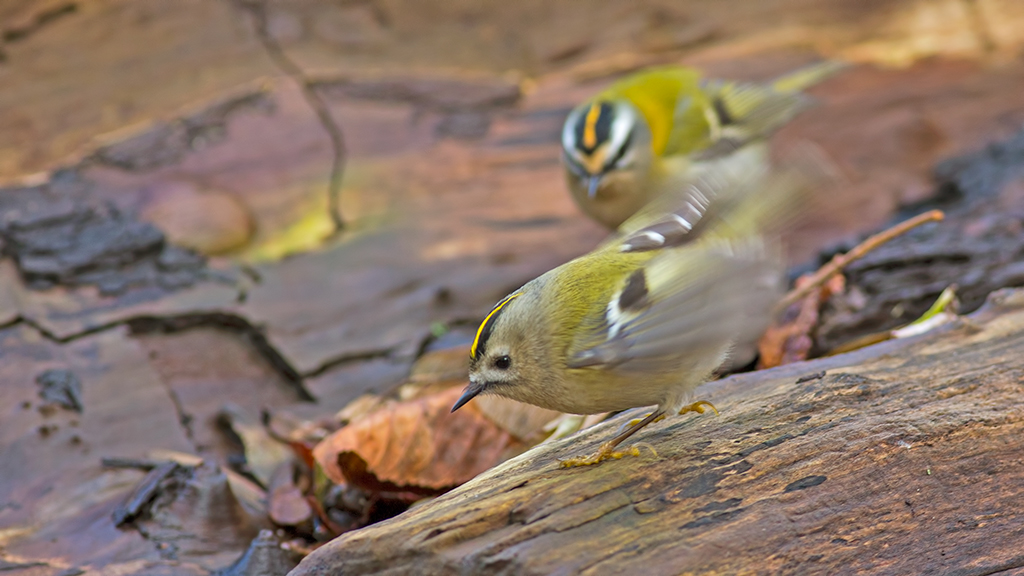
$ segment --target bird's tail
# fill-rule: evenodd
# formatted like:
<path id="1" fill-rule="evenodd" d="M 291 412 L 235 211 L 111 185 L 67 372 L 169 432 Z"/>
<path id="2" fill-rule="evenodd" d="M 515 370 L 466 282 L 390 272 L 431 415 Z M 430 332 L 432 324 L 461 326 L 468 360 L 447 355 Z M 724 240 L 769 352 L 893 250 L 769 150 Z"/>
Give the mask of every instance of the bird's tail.
<path id="1" fill-rule="evenodd" d="M 835 61 L 825 61 L 789 73 L 768 84 L 719 80 L 706 80 L 703 87 L 712 98 L 718 133 L 714 143 L 700 154 L 700 158 L 708 159 L 725 155 L 753 140 L 767 136 L 813 104 L 814 100 L 800 91 L 822 81 L 846 67 L 846 63 Z"/>
<path id="2" fill-rule="evenodd" d="M 799 92 L 824 81 L 848 67 L 849 63 L 833 60 L 828 60 L 801 68 L 783 75 L 775 79 L 771 84 L 774 89 L 779 92 Z"/>

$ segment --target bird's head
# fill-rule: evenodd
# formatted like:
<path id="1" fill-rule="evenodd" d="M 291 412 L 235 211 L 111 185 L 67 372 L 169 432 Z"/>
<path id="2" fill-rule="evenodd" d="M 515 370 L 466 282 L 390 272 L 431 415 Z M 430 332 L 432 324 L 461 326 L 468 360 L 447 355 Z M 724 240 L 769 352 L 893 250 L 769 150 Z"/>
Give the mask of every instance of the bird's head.
<path id="1" fill-rule="evenodd" d="M 650 131 L 644 118 L 632 104 L 623 99 L 598 99 L 580 105 L 568 115 L 562 131 L 563 160 L 570 179 L 592 201 L 598 198 L 608 181 L 614 178 L 636 178 L 644 176 L 651 160 Z"/>
<path id="2" fill-rule="evenodd" d="M 478 395 L 493 394 L 534 404 L 542 404 L 545 396 L 552 392 L 545 389 L 545 382 L 550 381 L 551 367 L 547 316 L 538 309 L 537 281 L 521 288 L 500 301 L 485 318 L 478 330 L 471 348 L 469 367 L 469 385 L 453 408 L 453 412 Z"/>

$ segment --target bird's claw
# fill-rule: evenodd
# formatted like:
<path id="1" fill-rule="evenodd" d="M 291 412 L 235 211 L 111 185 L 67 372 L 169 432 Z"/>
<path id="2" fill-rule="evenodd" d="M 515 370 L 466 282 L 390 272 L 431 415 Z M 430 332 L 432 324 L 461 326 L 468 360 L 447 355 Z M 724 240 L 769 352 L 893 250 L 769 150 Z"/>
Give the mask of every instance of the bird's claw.
<path id="1" fill-rule="evenodd" d="M 609 459 L 620 459 L 627 456 L 640 456 L 640 451 L 637 444 L 621 451 L 615 451 L 616 446 L 631 435 L 636 432 L 635 428 L 643 424 L 659 421 L 665 417 L 664 413 L 652 419 L 653 413 L 642 419 L 634 419 L 625 426 L 626 431 L 605 444 L 594 454 L 586 456 L 571 457 L 560 462 L 561 468 L 568 468 L 593 465 Z M 718 415 L 718 411 L 712 403 L 705 401 L 698 401 L 682 408 L 679 413 L 695 412 L 702 414 L 709 408 Z M 650 445 L 642 444 L 650 448 L 657 458 L 657 453 Z M 651 418 L 650 422 L 644 422 Z"/>
<path id="2" fill-rule="evenodd" d="M 715 406 L 709 402 L 705 401 L 699 401 L 682 408 L 678 413 L 680 415 L 690 412 L 696 412 L 699 414 L 705 413 L 706 409 L 705 407 L 710 408 L 715 413 L 716 417 L 719 413 Z"/>
<path id="3" fill-rule="evenodd" d="M 603 446 L 597 453 L 587 456 L 581 456 L 569 458 L 561 461 L 560 464 L 561 468 L 568 468 L 593 465 L 609 459 L 620 459 L 627 456 L 640 456 L 640 451 L 638 447 L 633 446 L 621 451 L 617 451 L 610 447 Z"/>

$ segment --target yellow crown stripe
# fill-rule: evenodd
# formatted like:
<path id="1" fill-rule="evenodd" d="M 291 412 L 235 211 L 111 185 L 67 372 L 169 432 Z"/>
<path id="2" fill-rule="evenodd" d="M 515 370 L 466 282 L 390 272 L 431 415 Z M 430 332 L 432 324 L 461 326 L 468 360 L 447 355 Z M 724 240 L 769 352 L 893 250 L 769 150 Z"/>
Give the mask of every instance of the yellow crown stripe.
<path id="1" fill-rule="evenodd" d="M 522 294 L 517 292 L 506 297 L 498 303 L 486 317 L 480 325 L 474 339 L 471 349 L 471 357 L 476 358 L 478 347 L 482 333 L 483 333 L 489 322 L 507 303 L 521 295 Z"/>
<path id="2" fill-rule="evenodd" d="M 601 108 L 599 103 L 595 102 L 591 106 L 587 113 L 584 123 L 583 139 L 583 143 L 586 148 L 591 149 L 595 147 L 597 143 L 596 124 L 599 118 Z"/>

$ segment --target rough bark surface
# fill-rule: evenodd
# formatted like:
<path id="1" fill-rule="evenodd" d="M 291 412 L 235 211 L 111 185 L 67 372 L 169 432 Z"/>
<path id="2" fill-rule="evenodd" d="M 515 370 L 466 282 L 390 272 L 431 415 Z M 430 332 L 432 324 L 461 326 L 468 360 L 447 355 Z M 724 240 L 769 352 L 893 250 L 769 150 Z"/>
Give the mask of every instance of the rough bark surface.
<path id="1" fill-rule="evenodd" d="M 701 388 L 698 397 L 714 402 L 722 414 L 671 418 L 638 434 L 644 455 L 566 471 L 559 468 L 558 459 L 594 449 L 634 412 L 566 440 L 533 449 L 441 497 L 393 519 L 340 537 L 306 558 L 290 575 L 353 574 L 762 574 L 799 573 L 860 574 L 1015 574 L 1024 569 L 1024 512 L 1019 505 L 1024 486 L 1024 407 L 1019 401 L 1024 382 L 1024 291 L 1001 291 L 973 316 L 930 334 L 881 344 L 849 354 L 729 378 Z"/>

